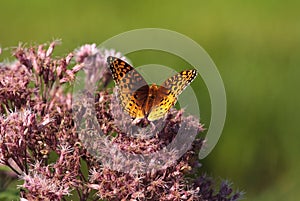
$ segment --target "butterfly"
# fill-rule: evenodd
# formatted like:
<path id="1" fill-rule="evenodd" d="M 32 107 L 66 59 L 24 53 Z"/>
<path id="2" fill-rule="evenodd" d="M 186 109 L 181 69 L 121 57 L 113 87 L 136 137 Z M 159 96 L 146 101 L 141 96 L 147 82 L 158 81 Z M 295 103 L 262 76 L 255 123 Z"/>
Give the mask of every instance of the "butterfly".
<path id="1" fill-rule="evenodd" d="M 134 119 L 145 119 L 151 122 L 159 119 L 163 117 L 168 113 L 171 108 L 177 101 L 178 97 L 187 86 L 194 80 L 197 75 L 197 71 L 195 69 L 191 70 L 185 70 L 171 77 L 166 80 L 159 86 L 155 84 L 149 85 L 144 79 L 131 65 L 120 59 L 115 57 L 109 56 L 107 60 L 108 65 L 117 88 L 118 94 L 122 108 Z"/>

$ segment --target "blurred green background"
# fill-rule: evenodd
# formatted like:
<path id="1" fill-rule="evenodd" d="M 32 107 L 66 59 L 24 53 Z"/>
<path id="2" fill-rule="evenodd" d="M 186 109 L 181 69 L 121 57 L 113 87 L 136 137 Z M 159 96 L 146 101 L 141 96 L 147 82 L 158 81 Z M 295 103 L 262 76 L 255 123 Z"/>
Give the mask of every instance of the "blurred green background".
<path id="1" fill-rule="evenodd" d="M 236 188 L 246 191 L 246 199 L 256 201 L 265 200 L 296 200 L 300 195 L 299 140 L 300 84 L 299 80 L 300 72 L 300 2 L 288 0 L 242 1 L 235 0 L 225 1 L 182 1 L 178 0 L 168 1 L 140 1 L 136 0 L 126 1 L 81 1 L 77 0 L 65 1 L 12 0 L 0 2 L 0 44 L 2 48 L 17 46 L 20 41 L 29 44 L 47 42 L 58 38 L 62 39 L 63 44 L 56 49 L 56 55 L 63 55 L 86 43 L 94 43 L 99 44 L 105 40 L 120 33 L 134 29 L 151 27 L 169 29 L 183 34 L 194 40 L 206 50 L 217 65 L 224 82 L 227 94 L 228 108 L 226 123 L 223 133 L 216 147 L 210 155 L 202 161 L 204 171 L 216 178 L 223 178 L 231 180 Z M 134 64 L 158 63 L 185 69 L 184 62 L 171 55 L 167 56 L 160 52 L 146 51 L 128 55 Z M 199 92 L 202 123 L 209 125 L 210 113 L 210 104 L 207 90 L 204 86 Z M 0 56 L 1 60 L 9 58 L 11 49 L 5 50 Z M 199 78 L 193 86 L 204 83 Z"/>

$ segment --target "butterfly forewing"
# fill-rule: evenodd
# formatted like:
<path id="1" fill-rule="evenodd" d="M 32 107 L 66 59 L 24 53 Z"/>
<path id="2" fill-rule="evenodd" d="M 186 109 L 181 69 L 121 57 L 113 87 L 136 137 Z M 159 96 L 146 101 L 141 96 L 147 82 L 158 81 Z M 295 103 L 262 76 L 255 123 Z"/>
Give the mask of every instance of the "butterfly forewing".
<path id="1" fill-rule="evenodd" d="M 123 108 L 131 117 L 136 118 L 144 118 L 143 106 L 144 102 L 147 97 L 149 87 L 147 83 L 141 75 L 130 65 L 122 60 L 111 56 L 107 58 L 108 65 L 112 73 L 112 75 L 118 89 L 118 94 L 120 101 L 120 103 Z"/>
<path id="2" fill-rule="evenodd" d="M 169 78 L 159 87 L 158 92 L 159 95 L 156 98 L 155 104 L 152 108 L 151 111 L 148 116 L 148 120 L 153 121 L 162 118 L 170 109 L 177 101 L 178 97 L 187 86 L 194 80 L 197 75 L 197 71 L 195 70 L 185 70 Z"/>

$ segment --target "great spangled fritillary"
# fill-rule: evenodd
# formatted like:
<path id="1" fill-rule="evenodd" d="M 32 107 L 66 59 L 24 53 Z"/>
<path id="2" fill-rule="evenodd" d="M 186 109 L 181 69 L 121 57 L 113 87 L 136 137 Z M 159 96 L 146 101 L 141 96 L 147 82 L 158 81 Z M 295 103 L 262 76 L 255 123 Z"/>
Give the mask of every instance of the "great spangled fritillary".
<path id="1" fill-rule="evenodd" d="M 107 60 L 108 65 L 112 73 L 113 78 L 118 89 L 118 94 L 122 108 L 133 118 L 136 119 L 141 119 L 145 118 L 150 121 L 158 120 L 166 115 L 170 109 L 176 102 L 178 97 L 181 93 L 194 79 L 197 75 L 197 71 L 195 69 L 191 70 L 185 70 L 169 78 L 159 86 L 155 84 L 149 86 L 142 76 L 130 65 L 124 61 L 120 59 L 115 57 L 109 56 Z"/>

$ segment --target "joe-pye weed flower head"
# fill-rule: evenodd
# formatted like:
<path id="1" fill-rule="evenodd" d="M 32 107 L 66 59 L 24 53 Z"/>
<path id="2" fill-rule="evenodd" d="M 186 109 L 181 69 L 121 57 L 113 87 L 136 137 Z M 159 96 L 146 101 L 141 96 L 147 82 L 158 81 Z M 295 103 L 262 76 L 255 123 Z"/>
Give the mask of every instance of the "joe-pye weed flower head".
<path id="1" fill-rule="evenodd" d="M 212 179 L 203 175 L 199 177 L 199 163 L 196 156 L 203 143 L 201 133 L 204 129 L 198 118 L 183 115 L 183 110 L 172 109 L 166 117 L 163 125 L 158 122 L 148 129 L 125 125 L 132 125 L 132 121 L 121 115 L 126 115 L 116 100 L 114 90 L 106 87 L 112 79 L 106 63 L 107 56 L 113 56 L 126 60 L 122 54 L 114 50 L 98 49 L 95 44 L 88 44 L 81 47 L 61 58 L 53 57 L 52 53 L 59 41 L 54 41 L 48 45 L 44 44 L 30 47 L 21 45 L 14 50 L 14 55 L 17 60 L 13 63 L 2 63 L 0 69 L 0 163 L 9 167 L 16 173 L 23 182 L 19 187 L 21 200 L 63 200 L 71 194 L 82 200 L 94 199 L 121 200 L 236 200 L 240 198 L 240 192 L 234 193 L 228 182 L 222 183 L 220 189 L 215 186 Z M 176 154 L 176 150 L 171 150 L 169 157 L 160 159 L 170 161 L 167 166 L 155 171 L 151 168 L 151 163 L 134 163 L 124 159 L 120 153 L 124 152 L 141 156 L 157 152 L 174 140 L 179 128 L 183 125 L 200 133 L 193 143 L 179 159 L 173 159 Z M 93 110 L 89 111 L 84 107 L 72 105 L 73 98 L 70 92 L 70 85 L 76 82 L 76 74 L 81 70 L 85 71 L 85 80 L 86 86 L 93 86 L 96 90 L 94 95 L 87 91 L 92 101 Z M 92 141 L 97 133 L 82 129 L 78 132 L 78 125 L 73 115 L 81 117 L 87 124 L 95 121 L 103 133 L 101 143 L 96 143 Z M 84 118 L 90 111 L 94 113 L 95 119 Z M 132 170 L 128 172 L 122 171 L 124 164 Z M 94 153 L 103 153 L 100 158 L 95 157 Z M 151 171 L 140 173 L 143 168 Z M 112 163 L 116 168 L 112 169 L 108 168 Z M 91 85 L 99 80 L 98 86 Z M 118 125 L 123 125 L 121 130 Z M 87 147 L 86 141 L 90 143 Z"/>

